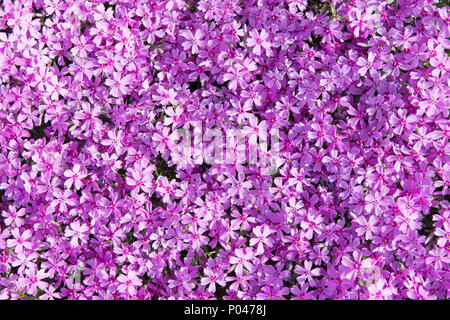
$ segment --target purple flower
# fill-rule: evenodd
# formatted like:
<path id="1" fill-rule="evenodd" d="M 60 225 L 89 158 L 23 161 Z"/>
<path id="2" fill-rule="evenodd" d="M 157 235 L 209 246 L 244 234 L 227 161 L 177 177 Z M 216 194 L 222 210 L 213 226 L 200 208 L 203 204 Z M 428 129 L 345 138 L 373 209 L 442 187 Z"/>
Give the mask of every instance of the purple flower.
<path id="1" fill-rule="evenodd" d="M 120 274 L 117 278 L 118 282 L 120 283 L 117 289 L 119 292 L 128 294 L 130 296 L 135 296 L 137 292 L 137 291 L 136 287 L 140 286 L 142 284 L 142 280 L 138 278 L 135 271 L 134 270 L 130 270 L 125 274 Z"/>
<path id="2" fill-rule="evenodd" d="M 203 37 L 204 39 L 204 34 L 202 30 L 201 29 L 197 29 L 194 34 L 190 30 L 186 30 L 181 33 L 181 34 L 186 40 L 186 41 L 182 43 L 183 49 L 186 50 L 191 49 L 192 53 L 195 54 L 199 52 L 199 48 L 203 48 L 204 44 Z"/>
<path id="3" fill-rule="evenodd" d="M 70 242 L 73 247 L 75 247 L 79 245 L 80 240 L 82 244 L 83 243 L 87 242 L 89 234 L 89 228 L 86 224 L 81 224 L 80 221 L 76 220 L 70 224 L 70 227 L 67 227 L 65 234 L 66 237 L 70 238 Z"/>
<path id="4" fill-rule="evenodd" d="M 253 52 L 257 55 L 261 55 L 263 48 L 269 57 L 271 54 L 271 45 L 268 39 L 269 34 L 263 29 L 259 32 L 254 29 L 249 32 L 249 36 L 250 36 L 247 41 L 247 45 L 253 48 Z"/>
<path id="5" fill-rule="evenodd" d="M 26 249 L 31 250 L 33 247 L 33 243 L 29 240 L 32 240 L 32 234 L 30 230 L 24 230 L 21 232 L 19 228 L 15 228 L 11 230 L 11 235 L 15 238 L 9 239 L 7 241 L 7 246 L 11 248 L 14 248 L 14 252 L 19 253 L 23 253 L 25 248 Z"/>
<path id="6" fill-rule="evenodd" d="M 361 251 L 357 250 L 353 252 L 353 260 L 346 256 L 345 255 L 342 259 L 343 273 L 347 279 L 348 278 L 352 280 L 359 276 L 363 276 L 363 275 L 368 272 L 364 269 L 368 269 L 372 267 L 372 259 L 368 258 L 363 259 Z"/>
<path id="7" fill-rule="evenodd" d="M 272 239 L 269 237 L 273 232 L 274 231 L 266 227 L 262 226 L 258 226 L 253 229 L 253 233 L 255 237 L 250 239 L 250 246 L 253 246 L 257 244 L 256 256 L 265 252 L 264 246 L 272 247 L 273 243 Z"/>

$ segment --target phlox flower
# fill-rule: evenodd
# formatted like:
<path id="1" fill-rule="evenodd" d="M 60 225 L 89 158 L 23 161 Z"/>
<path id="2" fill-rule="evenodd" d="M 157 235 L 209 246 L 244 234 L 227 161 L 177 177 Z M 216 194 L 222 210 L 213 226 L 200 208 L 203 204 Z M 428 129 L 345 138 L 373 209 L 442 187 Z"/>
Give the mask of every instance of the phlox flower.
<path id="1" fill-rule="evenodd" d="M 26 214 L 26 209 L 21 207 L 18 211 L 15 205 L 10 205 L 8 211 L 4 211 L 2 214 L 4 223 L 8 226 L 13 226 L 21 227 L 24 223 L 25 222 L 23 218 Z"/>
<path id="2" fill-rule="evenodd" d="M 20 280 L 19 281 L 20 285 L 25 289 L 26 293 L 31 295 L 33 296 L 37 294 L 37 290 L 39 289 L 45 291 L 49 284 L 47 282 L 43 281 L 47 276 L 44 270 L 40 269 L 39 270 L 35 267 L 31 268 L 28 268 L 25 272 L 26 277 Z"/>
<path id="3" fill-rule="evenodd" d="M 164 106 L 166 106 L 170 104 L 173 105 L 177 105 L 178 101 L 176 97 L 176 93 L 174 89 L 170 88 L 171 89 L 166 89 L 166 88 L 162 86 L 158 86 L 157 91 L 158 94 L 154 95 L 153 94 L 154 99 L 158 101 Z"/>
<path id="4" fill-rule="evenodd" d="M 117 289 L 119 292 L 124 293 L 130 296 L 135 296 L 137 292 L 137 287 L 138 287 L 142 284 L 142 280 L 137 277 L 136 271 L 132 270 L 130 270 L 125 274 L 120 274 L 117 278 L 118 282 L 120 283 Z"/>
<path id="5" fill-rule="evenodd" d="M 15 228 L 11 230 L 11 235 L 15 238 L 11 239 L 8 239 L 6 243 L 9 248 L 14 248 L 14 252 L 19 253 L 23 253 L 25 248 L 26 249 L 31 250 L 33 247 L 33 243 L 31 242 L 32 238 L 32 234 L 30 230 L 23 230 L 21 233 L 19 228 Z"/>
<path id="6" fill-rule="evenodd" d="M 105 84 L 110 87 L 111 96 L 118 97 L 128 94 L 128 88 L 127 86 L 131 83 L 132 79 L 132 75 L 128 74 L 124 76 L 119 72 L 115 71 L 117 72 L 113 72 L 113 79 L 109 78 L 105 80 Z"/>
<path id="7" fill-rule="evenodd" d="M 260 254 L 264 253 L 264 246 L 270 247 L 274 244 L 272 240 L 269 236 L 273 233 L 273 230 L 259 226 L 258 226 L 253 229 L 253 231 L 254 237 L 250 239 L 250 246 L 253 246 L 257 244 L 256 255 L 260 255 Z"/>
<path id="8" fill-rule="evenodd" d="M 65 235 L 66 237 L 70 238 L 70 244 L 74 247 L 79 246 L 80 242 L 82 243 L 80 244 L 87 242 L 87 241 L 89 237 L 89 227 L 85 224 L 79 223 L 81 222 L 77 220 L 73 222 L 66 228 Z"/>
<path id="9" fill-rule="evenodd" d="M 216 290 L 216 284 L 218 284 L 223 287 L 226 283 L 223 273 L 219 273 L 213 270 L 207 269 L 205 269 L 204 273 L 205 277 L 204 277 L 200 280 L 200 284 L 204 286 L 208 286 L 209 291 L 213 292 L 213 294 Z"/>
<path id="10" fill-rule="evenodd" d="M 390 300 L 393 292 L 392 289 L 386 286 L 386 280 L 382 278 L 377 280 L 375 284 L 368 286 L 368 290 L 370 294 L 370 299 L 373 300 Z"/>
<path id="11" fill-rule="evenodd" d="M 203 37 L 204 39 L 204 34 L 202 30 L 201 29 L 197 29 L 193 34 L 191 30 L 186 30 L 181 33 L 181 35 L 187 40 L 182 43 L 183 48 L 186 50 L 191 49 L 192 54 L 196 54 L 199 53 L 199 48 L 203 48 L 205 41 L 204 43 Z"/>
<path id="12" fill-rule="evenodd" d="M 248 46 L 253 48 L 253 53 L 257 55 L 261 55 L 263 49 L 264 49 L 267 55 L 271 57 L 271 45 L 269 41 L 268 40 L 269 35 L 263 28 L 260 33 L 257 30 L 253 29 L 249 32 L 249 36 L 250 36 L 247 40 L 247 44 Z"/>
<path id="13" fill-rule="evenodd" d="M 234 254 L 230 258 L 230 263 L 235 266 L 235 271 L 238 277 L 243 274 L 244 274 L 244 268 L 248 271 L 252 271 L 253 269 L 253 265 L 251 262 L 254 256 L 254 253 L 252 248 L 247 248 L 243 249 L 239 248 L 240 249 L 236 249 Z"/>
<path id="14" fill-rule="evenodd" d="M 379 229 L 377 225 L 378 220 L 376 216 L 372 215 L 371 215 L 368 220 L 363 216 L 361 216 L 357 217 L 356 221 L 360 226 L 355 230 L 358 235 L 360 236 L 365 235 L 366 240 L 370 240 L 373 238 L 372 234 L 374 233 L 378 233 Z"/>
<path id="15" fill-rule="evenodd" d="M 304 263 L 304 267 L 297 265 L 295 267 L 294 272 L 299 275 L 297 278 L 298 284 L 302 285 L 307 281 L 309 285 L 310 286 L 314 286 L 318 283 L 317 282 L 314 277 L 317 277 L 321 275 L 321 269 L 319 268 L 312 268 L 313 263 L 309 261 L 305 261 Z"/>
<path id="16" fill-rule="evenodd" d="M 358 276 L 366 276 L 367 274 L 366 269 L 370 269 L 372 266 L 372 258 L 364 258 L 360 250 L 355 250 L 352 255 L 353 256 L 353 260 L 346 256 L 342 257 L 343 275 L 347 278 L 353 280 Z"/>
<path id="17" fill-rule="evenodd" d="M 64 183 L 65 188 L 70 188 L 73 184 L 75 188 L 75 189 L 79 190 L 82 186 L 82 179 L 87 176 L 86 175 L 86 170 L 83 166 L 83 169 L 80 164 L 75 164 L 73 168 L 74 169 L 69 169 L 64 172 L 64 176 L 68 178 Z"/>

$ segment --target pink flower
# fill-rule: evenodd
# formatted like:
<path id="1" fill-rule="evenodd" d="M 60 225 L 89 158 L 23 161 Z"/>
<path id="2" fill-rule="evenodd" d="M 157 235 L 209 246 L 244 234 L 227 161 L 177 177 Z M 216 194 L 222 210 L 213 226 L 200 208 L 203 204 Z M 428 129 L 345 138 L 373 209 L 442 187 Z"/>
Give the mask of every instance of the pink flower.
<path id="1" fill-rule="evenodd" d="M 65 236 L 69 238 L 70 238 L 70 242 L 73 248 L 79 246 L 79 241 L 81 241 L 81 243 L 85 243 L 88 241 L 89 237 L 89 227 L 85 224 L 81 224 L 79 220 L 76 220 L 70 224 L 70 227 L 67 227 L 65 232 Z"/>
<path id="2" fill-rule="evenodd" d="M 344 268 L 344 274 L 346 278 L 353 280 L 358 276 L 366 275 L 366 269 L 370 269 L 372 266 L 372 259 L 368 258 L 363 259 L 362 254 L 360 250 L 353 250 L 353 261 L 347 256 L 342 257 L 342 264 Z"/>
<path id="3" fill-rule="evenodd" d="M 377 69 L 379 65 L 378 60 L 376 60 L 376 54 L 373 52 L 369 52 L 368 57 L 367 59 L 363 57 L 359 57 L 357 61 L 357 65 L 360 66 L 358 73 L 362 76 L 363 76 L 369 71 L 370 75 L 374 76 L 375 72 L 377 72 Z"/>
<path id="4" fill-rule="evenodd" d="M 126 275 L 122 274 L 117 277 L 118 282 L 120 283 L 117 289 L 119 292 L 127 294 L 130 296 L 135 296 L 137 292 L 137 287 L 141 286 L 142 284 L 142 280 L 137 277 L 137 273 L 133 270 L 129 270 Z"/>
<path id="5" fill-rule="evenodd" d="M 358 235 L 360 236 L 365 235 L 365 239 L 367 240 L 371 240 L 373 238 L 372 234 L 374 233 L 378 233 L 379 229 L 376 225 L 378 222 L 377 216 L 371 215 L 368 220 L 363 216 L 359 216 L 356 220 L 356 221 L 360 226 L 355 230 Z"/>
<path id="6" fill-rule="evenodd" d="M 174 89 L 170 88 L 171 89 L 166 89 L 164 86 L 158 85 L 157 92 L 159 94 L 154 94 L 153 97 L 157 102 L 158 100 L 160 104 L 164 106 L 171 105 L 177 105 L 178 103 L 177 95 Z"/>
<path id="7" fill-rule="evenodd" d="M 80 167 L 82 166 L 78 163 L 74 165 L 73 170 L 69 169 L 64 172 L 64 176 L 68 178 L 70 178 L 69 179 L 65 181 L 64 185 L 66 188 L 70 188 L 73 184 L 74 185 L 76 190 L 82 189 L 81 188 L 83 184 L 82 179 L 86 177 L 86 171 L 85 167 Z"/>
<path id="8" fill-rule="evenodd" d="M 253 51 L 257 56 L 261 55 L 262 48 L 263 49 L 265 49 L 267 56 L 271 56 L 272 51 L 271 50 L 271 44 L 267 40 L 269 36 L 269 35 L 263 28 L 259 34 L 256 29 L 252 29 L 249 33 L 250 36 L 247 40 L 247 44 L 249 47 L 253 47 Z"/>
<path id="9" fill-rule="evenodd" d="M 204 272 L 205 277 L 204 277 L 200 280 L 200 284 L 204 286 L 208 285 L 208 289 L 212 292 L 216 292 L 216 284 L 218 284 L 221 286 L 225 286 L 226 282 L 223 273 L 220 273 L 214 270 L 208 269 L 207 267 Z"/>
<path id="10" fill-rule="evenodd" d="M 130 74 L 126 75 L 122 77 L 122 74 L 119 72 L 113 72 L 113 79 L 109 78 L 105 80 L 105 84 L 110 87 L 110 91 L 112 96 L 117 97 L 125 95 L 128 93 L 128 85 L 131 83 L 132 79 L 132 75 Z"/>
<path id="11" fill-rule="evenodd" d="M 63 212 L 67 212 L 68 208 L 68 204 L 70 206 L 74 206 L 77 204 L 77 200 L 75 199 L 74 194 L 70 189 L 67 189 L 63 191 L 61 189 L 57 188 L 54 191 L 53 195 L 55 199 L 50 203 L 51 206 L 55 208 L 59 205 L 59 210 Z"/>
<path id="12" fill-rule="evenodd" d="M 187 41 L 183 42 L 182 45 L 185 50 L 191 49 L 192 53 L 195 54 L 199 53 L 199 48 L 203 48 L 205 43 L 202 39 L 204 38 L 204 34 L 202 30 L 201 29 L 197 29 L 193 35 L 191 31 L 192 30 L 186 30 L 181 33 L 181 34 Z"/>
<path id="13" fill-rule="evenodd" d="M 273 240 L 269 237 L 273 232 L 273 231 L 266 227 L 262 226 L 258 226 L 253 229 L 253 232 L 255 236 L 255 237 L 251 238 L 250 241 L 250 246 L 253 246 L 257 244 L 256 256 L 264 253 L 264 245 L 268 246 L 266 247 L 271 247 L 273 244 Z"/>
<path id="14" fill-rule="evenodd" d="M 297 277 L 298 284 L 302 285 L 306 282 L 304 281 L 307 280 L 310 286 L 315 286 L 317 283 L 316 279 L 313 278 L 321 275 L 321 269 L 319 268 L 312 268 L 312 262 L 308 261 L 304 261 L 304 267 L 297 265 L 295 266 L 294 271 L 297 274 L 301 274 L 299 275 L 301 276 Z"/>
<path id="15" fill-rule="evenodd" d="M 17 210 L 16 206 L 12 205 L 9 206 L 9 211 L 5 211 L 1 214 L 4 218 L 4 223 L 8 226 L 13 226 L 20 227 L 24 224 L 24 220 L 22 217 L 26 215 L 26 211 L 25 208 L 20 208 L 22 209 Z"/>
<path id="16" fill-rule="evenodd" d="M 24 287 L 27 294 L 34 296 L 37 294 L 37 289 L 39 288 L 40 290 L 45 291 L 49 285 L 46 281 L 41 281 L 47 277 L 46 271 L 42 270 L 43 269 L 37 270 L 37 267 L 33 267 L 31 268 L 26 269 L 25 273 L 26 277 L 22 279 L 21 278 L 20 285 Z"/>
<path id="17" fill-rule="evenodd" d="M 368 286 L 368 290 L 370 294 L 370 299 L 375 300 L 384 300 L 391 299 L 391 296 L 393 292 L 392 289 L 387 286 L 386 285 L 386 280 L 383 278 L 379 279 L 378 279 L 376 283 Z"/>
<path id="18" fill-rule="evenodd" d="M 235 265 L 235 271 L 238 276 L 244 274 L 244 269 L 243 271 L 244 266 L 247 271 L 252 271 L 253 269 L 253 265 L 251 261 L 254 257 L 253 249 L 252 248 L 248 248 L 242 249 L 243 248 L 239 248 L 235 250 L 234 255 L 230 257 L 230 263 L 234 265 Z"/>
<path id="19" fill-rule="evenodd" d="M 8 239 L 7 242 L 7 246 L 11 248 L 14 248 L 14 252 L 18 253 L 22 253 L 25 249 L 31 250 L 33 247 L 33 243 L 31 242 L 32 238 L 32 235 L 30 230 L 25 230 L 22 232 L 20 232 L 19 228 L 15 228 L 11 230 L 11 234 L 12 234 L 14 238 L 12 239 Z"/>

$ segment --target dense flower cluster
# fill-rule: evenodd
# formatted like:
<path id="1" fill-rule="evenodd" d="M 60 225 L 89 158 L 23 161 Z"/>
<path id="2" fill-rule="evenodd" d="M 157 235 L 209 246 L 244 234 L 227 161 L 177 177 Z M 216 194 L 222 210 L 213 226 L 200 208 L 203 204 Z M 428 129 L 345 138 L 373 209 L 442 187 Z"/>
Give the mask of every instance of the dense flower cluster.
<path id="1" fill-rule="evenodd" d="M 0 293 L 2 299 L 353 299 L 446 299 L 450 298 L 449 123 L 449 10 L 435 0 L 361 1 L 241 0 L 3 0 L 0 6 Z M 172 150 L 183 141 L 177 130 L 195 131 L 199 129 L 241 129 L 255 142 L 261 131 L 277 133 L 279 153 L 274 171 L 245 160 L 250 144 L 234 148 L 234 157 L 228 162 L 181 161 Z M 195 144 L 197 161 L 211 141 L 205 139 Z"/>

